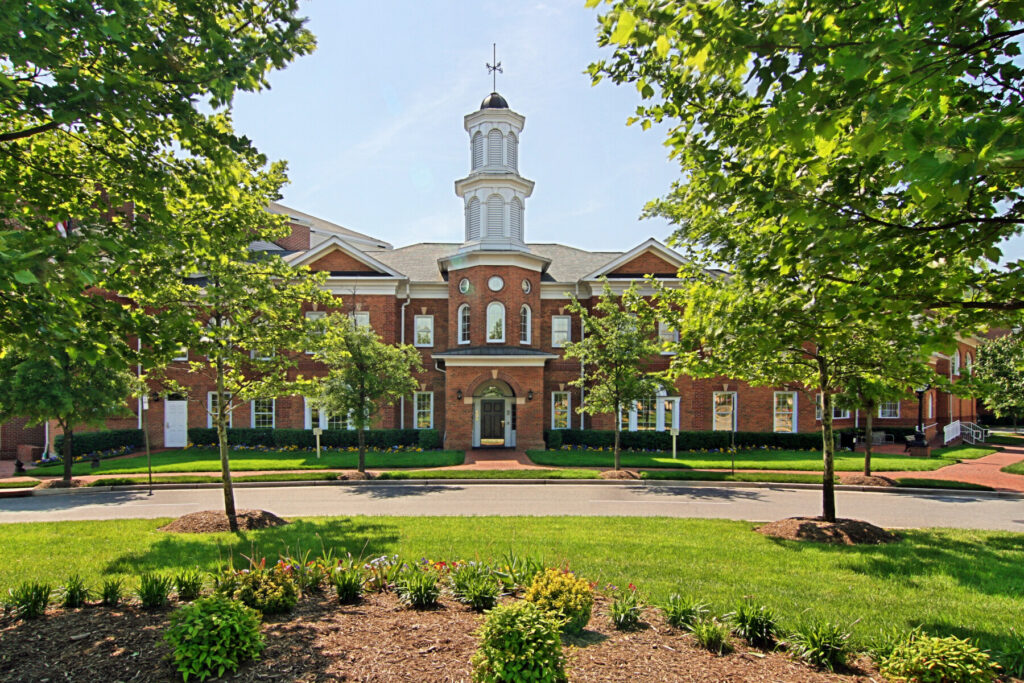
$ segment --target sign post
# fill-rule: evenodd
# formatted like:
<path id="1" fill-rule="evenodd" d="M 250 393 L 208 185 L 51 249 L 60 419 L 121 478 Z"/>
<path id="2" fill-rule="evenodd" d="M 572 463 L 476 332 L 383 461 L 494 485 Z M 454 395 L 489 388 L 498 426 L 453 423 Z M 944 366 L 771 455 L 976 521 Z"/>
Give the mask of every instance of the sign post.
<path id="1" fill-rule="evenodd" d="M 316 447 L 317 459 L 320 460 L 320 452 L 321 448 L 320 443 L 320 438 L 322 434 L 323 430 L 320 428 L 314 428 L 313 431 L 316 441 Z"/>
<path id="2" fill-rule="evenodd" d="M 672 443 L 672 455 L 673 459 L 677 459 L 677 438 L 679 431 L 676 427 L 671 429 Z"/>

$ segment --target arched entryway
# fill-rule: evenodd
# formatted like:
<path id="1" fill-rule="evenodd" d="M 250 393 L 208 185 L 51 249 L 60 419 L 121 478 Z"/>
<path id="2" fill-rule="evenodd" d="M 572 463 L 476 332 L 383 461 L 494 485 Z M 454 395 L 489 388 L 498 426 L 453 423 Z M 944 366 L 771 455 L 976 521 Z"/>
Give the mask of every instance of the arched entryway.
<path id="1" fill-rule="evenodd" d="M 473 446 L 477 448 L 511 448 L 516 446 L 516 404 L 514 391 L 509 384 L 499 379 L 493 379 L 478 386 L 473 394 Z"/>

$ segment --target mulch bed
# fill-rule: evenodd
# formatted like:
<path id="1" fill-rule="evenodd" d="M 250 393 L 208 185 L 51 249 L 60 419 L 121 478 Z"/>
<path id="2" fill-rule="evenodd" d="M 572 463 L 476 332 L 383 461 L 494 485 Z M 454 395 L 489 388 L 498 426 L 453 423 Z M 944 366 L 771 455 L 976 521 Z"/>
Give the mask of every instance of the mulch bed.
<path id="1" fill-rule="evenodd" d="M 36 487 L 40 489 L 59 488 L 76 488 L 86 486 L 85 482 L 79 479 L 72 479 L 69 485 L 62 480 L 64 479 L 48 479 L 43 481 Z"/>
<path id="2" fill-rule="evenodd" d="M 600 475 L 602 479 L 623 480 L 630 480 L 639 479 L 640 477 L 639 473 L 633 470 L 621 469 L 619 470 L 609 470 L 603 471 Z"/>
<path id="3" fill-rule="evenodd" d="M 878 476 L 852 475 L 845 476 L 841 475 L 841 483 L 844 485 L 869 486 L 890 487 L 897 486 L 897 482 L 890 478 Z"/>
<path id="4" fill-rule="evenodd" d="M 187 514 L 158 529 L 162 531 L 180 533 L 210 533 L 230 531 L 227 515 L 222 511 L 202 511 L 194 513 Z M 288 522 L 270 512 L 262 510 L 236 510 L 236 517 L 239 530 L 253 530 L 286 525 Z"/>
<path id="5" fill-rule="evenodd" d="M 239 672 L 225 677 L 234 681 L 470 681 L 470 658 L 478 645 L 475 633 L 484 617 L 444 598 L 439 609 L 419 612 L 402 608 L 392 594 L 373 594 L 355 606 L 340 606 L 326 594 L 305 597 L 292 614 L 265 622 L 263 629 L 267 645 L 260 660 L 243 666 Z M 42 619 L 26 622 L 0 622 L 0 679 L 7 681 L 180 681 L 166 657 L 170 650 L 161 638 L 171 612 L 145 612 L 133 605 L 114 609 L 94 607 L 70 611 L 52 610 Z M 781 681 L 803 683 L 831 681 L 864 682 L 880 679 L 867 660 L 859 660 L 844 674 L 821 673 L 780 653 L 751 650 L 736 640 L 737 652 L 719 657 L 694 646 L 692 637 L 668 627 L 654 610 L 646 610 L 647 627 L 626 634 L 610 628 L 606 601 L 600 598 L 587 631 L 566 643 L 568 674 L 571 681 Z"/>
<path id="6" fill-rule="evenodd" d="M 367 480 L 375 478 L 368 472 L 360 472 L 357 470 L 352 470 L 350 471 L 346 471 L 340 472 L 337 476 L 337 480 L 348 481 Z"/>
<path id="7" fill-rule="evenodd" d="M 769 537 L 790 540 L 822 542 L 849 545 L 875 545 L 900 541 L 898 535 L 864 521 L 848 519 L 837 519 L 835 523 L 825 521 L 820 517 L 793 517 L 769 523 L 759 527 L 757 531 Z"/>

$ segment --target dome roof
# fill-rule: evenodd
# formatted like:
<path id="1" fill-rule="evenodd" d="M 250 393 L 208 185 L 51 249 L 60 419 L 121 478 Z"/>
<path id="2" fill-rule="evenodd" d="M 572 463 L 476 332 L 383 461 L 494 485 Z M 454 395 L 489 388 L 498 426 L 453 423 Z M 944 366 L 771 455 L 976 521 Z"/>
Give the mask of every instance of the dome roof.
<path id="1" fill-rule="evenodd" d="M 509 109 L 509 106 L 507 102 L 501 95 L 496 92 L 491 92 L 482 102 L 480 108 L 482 110 L 491 108 L 496 109 Z"/>

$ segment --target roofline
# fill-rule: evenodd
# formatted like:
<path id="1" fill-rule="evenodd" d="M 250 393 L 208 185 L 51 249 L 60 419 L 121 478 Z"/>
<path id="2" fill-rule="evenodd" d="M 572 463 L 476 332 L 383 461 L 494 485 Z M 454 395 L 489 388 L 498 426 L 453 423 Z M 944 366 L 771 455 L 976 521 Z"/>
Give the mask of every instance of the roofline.
<path id="1" fill-rule="evenodd" d="M 680 266 L 687 262 L 679 254 L 654 238 L 650 238 L 594 271 L 579 279 L 583 281 L 589 281 L 598 279 L 603 275 L 628 262 L 649 249 L 654 249 L 675 262 Z"/>
<path id="2" fill-rule="evenodd" d="M 407 279 L 406 276 L 374 258 L 350 244 L 341 235 L 333 235 L 314 248 L 303 252 L 297 252 L 291 255 L 283 257 L 290 265 L 305 265 L 312 262 L 331 248 L 336 247 L 367 266 L 378 270 L 398 279 Z"/>

